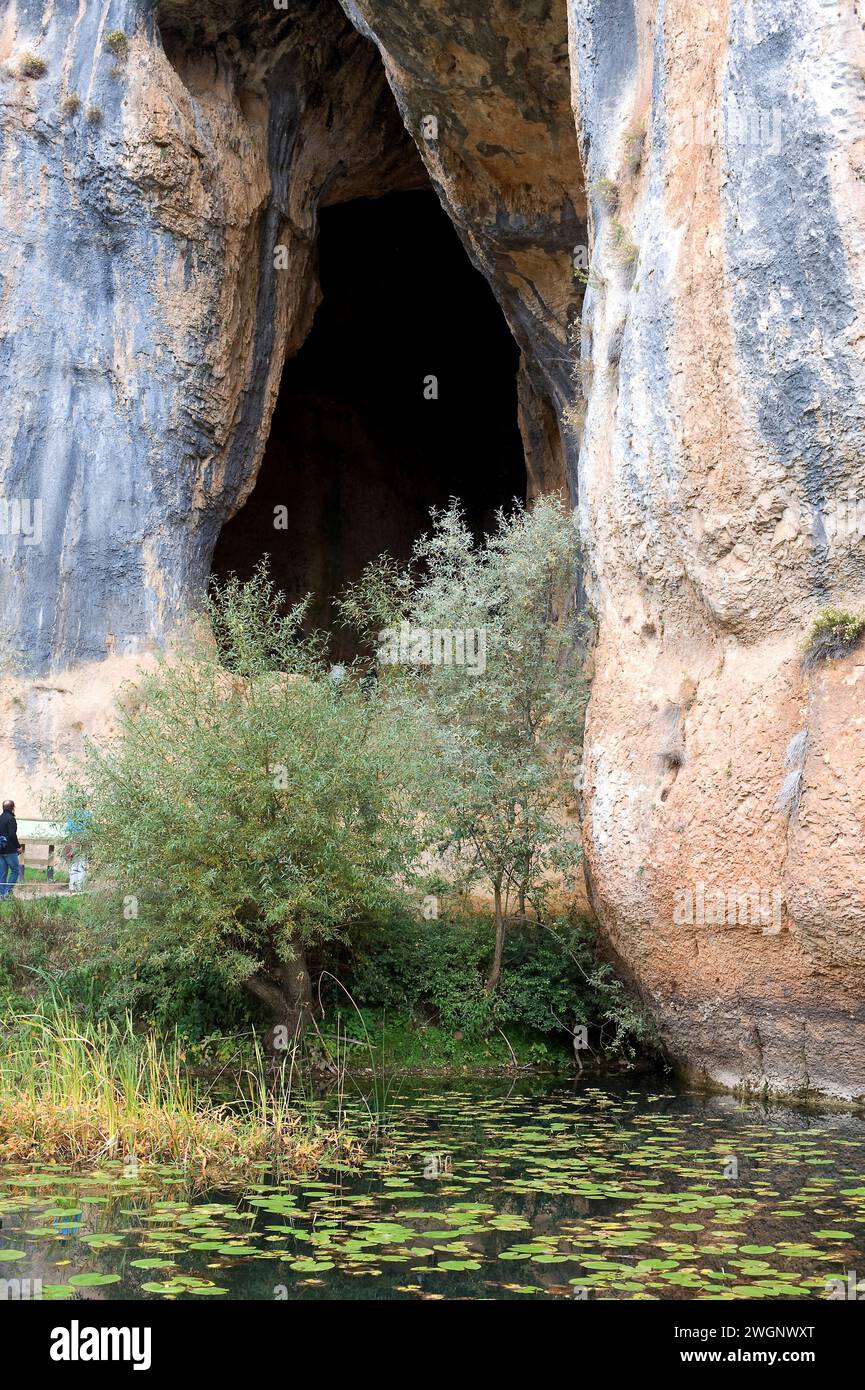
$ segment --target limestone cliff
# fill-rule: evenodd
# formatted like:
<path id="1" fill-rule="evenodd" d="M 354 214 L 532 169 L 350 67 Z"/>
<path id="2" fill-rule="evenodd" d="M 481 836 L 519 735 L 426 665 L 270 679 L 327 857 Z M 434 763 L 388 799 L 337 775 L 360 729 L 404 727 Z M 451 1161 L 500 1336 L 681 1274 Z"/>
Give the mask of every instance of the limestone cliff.
<path id="1" fill-rule="evenodd" d="M 861 429 L 865 189 L 865 37 L 860 0 L 727 0 L 713 7 L 677 0 L 480 0 L 410 5 L 402 0 L 7 0 L 0 15 L 0 469 L 3 499 L 0 569 L 5 648 L 13 668 L 3 701 L 3 781 L 40 789 L 83 733 L 104 721 L 113 690 L 140 657 L 178 630 L 203 587 L 220 529 L 254 488 L 284 363 L 308 334 L 318 299 L 316 236 L 319 208 L 361 196 L 433 186 L 475 265 L 487 276 L 521 352 L 519 404 L 530 492 L 567 485 L 586 536 L 586 593 L 598 619 L 582 788 L 589 885 L 606 941 L 652 1003 L 676 1059 L 721 1081 L 816 1089 L 847 1097 L 865 1094 L 865 902 L 860 862 L 865 812 L 861 653 L 806 673 L 799 648 L 816 612 L 829 601 L 864 608 Z M 776 802 L 792 774 L 796 796 Z"/>
<path id="2" fill-rule="evenodd" d="M 614 947 L 648 990 L 678 1057 L 722 1080 L 819 1089 L 848 1096 L 865 1093 L 865 907 L 862 865 L 865 824 L 865 658 L 861 652 L 808 674 L 801 667 L 801 643 L 816 612 L 828 600 L 861 610 L 865 593 L 863 527 L 849 524 L 865 485 L 862 442 L 865 183 L 865 49 L 861 5 L 812 3 L 630 4 L 573 0 L 570 10 L 574 105 L 592 203 L 593 259 L 583 324 L 583 350 L 593 367 L 580 465 L 580 507 L 589 546 L 599 629 L 584 771 L 587 853 L 597 909 Z M 775 804 L 790 773 L 801 775 L 786 815 Z M 738 897 L 762 891 L 766 913 L 738 909 Z"/>

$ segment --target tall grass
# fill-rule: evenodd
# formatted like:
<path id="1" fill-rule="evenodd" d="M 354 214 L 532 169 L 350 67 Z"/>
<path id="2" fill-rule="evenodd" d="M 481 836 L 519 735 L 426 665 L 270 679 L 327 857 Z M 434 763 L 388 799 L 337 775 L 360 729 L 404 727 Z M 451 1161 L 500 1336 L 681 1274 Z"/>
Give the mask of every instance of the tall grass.
<path id="1" fill-rule="evenodd" d="M 344 1161 L 362 1157 L 362 1148 L 339 1123 L 326 1129 L 293 1101 L 294 1055 L 274 1072 L 259 1047 L 230 1099 L 215 1100 L 212 1090 L 188 1076 L 182 1044 L 177 1037 L 161 1039 L 152 1032 L 137 1033 L 128 1017 L 124 1024 L 84 1021 L 63 1005 L 52 1001 L 37 1011 L 8 1020 L 0 1042 L 0 1160 L 90 1162 L 108 1158 L 169 1163 L 223 1177 L 255 1163 L 270 1162 L 276 1167 L 308 1171 L 326 1156 L 338 1153 Z"/>

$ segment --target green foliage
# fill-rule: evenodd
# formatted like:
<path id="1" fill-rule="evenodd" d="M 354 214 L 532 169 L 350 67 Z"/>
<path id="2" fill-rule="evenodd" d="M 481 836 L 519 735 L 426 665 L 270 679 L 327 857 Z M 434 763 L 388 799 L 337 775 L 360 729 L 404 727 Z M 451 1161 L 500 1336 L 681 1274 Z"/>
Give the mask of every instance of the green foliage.
<path id="1" fill-rule="evenodd" d="M 633 178 L 641 167 L 646 136 L 646 127 L 643 122 L 632 124 L 626 131 L 624 139 L 625 153 L 625 163 L 628 174 Z"/>
<path id="2" fill-rule="evenodd" d="M 35 998 L 48 987 L 72 955 L 80 899 L 51 897 L 20 900 L 11 897 L 0 902 L 0 1008 L 5 1013 Z"/>
<path id="3" fill-rule="evenodd" d="M 618 183 L 606 177 L 600 177 L 593 182 L 592 189 L 598 199 L 608 211 L 614 212 L 618 209 L 620 197 Z"/>
<path id="4" fill-rule="evenodd" d="M 548 498 L 499 519 L 496 533 L 476 545 L 456 505 L 438 515 L 406 571 L 383 558 L 345 598 L 341 609 L 369 643 L 381 639 L 384 625 L 485 633 L 485 661 L 477 664 L 389 664 L 382 657 L 331 670 L 324 637 L 304 637 L 306 604 L 288 608 L 262 568 L 246 585 L 234 579 L 211 592 L 192 644 L 163 658 L 120 703 L 118 733 L 104 747 L 91 746 L 52 817 L 75 820 L 90 871 L 86 929 L 71 944 L 57 988 L 91 1016 L 117 1020 L 128 1014 L 194 1038 L 247 1027 L 263 1006 L 277 1019 L 297 963 L 340 977 L 363 1007 L 414 1018 L 442 1031 L 487 1043 L 504 1031 L 561 1047 L 578 1024 L 591 1027 L 597 1044 L 625 1052 L 642 1037 L 643 1021 L 608 968 L 595 962 L 588 929 L 551 916 L 551 888 L 567 890 L 581 854 L 576 826 L 562 814 L 581 737 L 586 688 L 581 673 L 583 628 L 573 600 L 579 547 L 573 514 L 564 503 Z M 408 898 L 418 891 L 464 895 L 482 881 L 494 892 L 495 933 L 488 916 L 421 922 L 408 914 Z"/>
<path id="5" fill-rule="evenodd" d="M 805 641 L 803 664 L 808 670 L 823 661 L 843 657 L 857 646 L 865 630 L 865 617 L 829 604 L 818 614 Z"/>
<path id="6" fill-rule="evenodd" d="M 626 228 L 620 222 L 614 222 L 611 231 L 611 255 L 616 264 L 626 268 L 634 266 L 639 256 L 639 246 L 629 238 Z"/>
<path id="7" fill-rule="evenodd" d="M 367 635 L 385 622 L 391 629 L 402 620 L 414 631 L 472 631 L 485 635 L 485 659 L 482 668 L 447 662 L 398 671 L 391 665 L 379 665 L 380 683 L 410 681 L 438 741 L 437 848 L 450 856 L 449 869 L 464 888 L 483 881 L 496 895 L 498 922 L 501 918 L 499 899 L 510 893 L 523 905 L 527 896 L 539 907 L 550 876 L 571 872 L 581 857 L 576 831 L 561 817 L 560 804 L 569 794 L 567 764 L 581 740 L 586 686 L 581 674 L 583 626 L 573 599 L 579 550 L 574 514 L 566 504 L 554 498 L 540 498 L 529 511 L 518 507 L 510 517 L 499 513 L 497 531 L 476 545 L 457 505 L 433 516 L 432 532 L 416 546 L 413 572 L 400 572 L 387 559 L 371 567 L 343 604 L 343 614 Z"/>
<path id="8" fill-rule="evenodd" d="M 21 77 L 27 79 L 41 79 L 47 72 L 48 68 L 45 60 L 29 51 L 21 54 L 18 71 Z"/>
<path id="9" fill-rule="evenodd" d="M 369 1068 L 382 1073 L 409 1071 L 459 1070 L 469 1072 L 510 1069 L 515 1065 L 560 1070 L 569 1064 L 568 1039 L 513 1027 L 503 1031 L 493 1030 L 481 1035 L 447 1029 L 427 1018 L 405 1013 L 363 1008 L 356 1012 L 342 1013 L 338 1023 L 344 1039 L 346 1031 L 353 1041 L 343 1045 L 350 1068 L 361 1071 Z M 332 1055 L 336 1051 L 337 1015 L 331 1014 L 322 1027 L 322 1034 Z"/>
<path id="10" fill-rule="evenodd" d="M 414 706 L 403 700 L 399 687 L 368 687 L 348 673 L 343 680 L 332 680 L 317 640 L 302 639 L 303 604 L 288 611 L 262 570 L 248 584 L 232 580 L 207 601 L 208 630 L 188 650 L 164 659 L 125 700 L 116 739 L 101 749 L 92 745 L 57 814 L 66 819 L 86 808 L 91 817 L 80 843 L 99 891 L 91 900 L 96 926 L 124 957 L 132 979 L 169 979 L 171 972 L 201 979 L 203 970 L 234 986 L 281 988 L 280 969 L 313 944 L 343 937 L 361 921 L 388 915 L 419 851 L 417 820 L 421 782 L 416 776 L 427 741 Z"/>
<path id="11" fill-rule="evenodd" d="M 104 44 L 118 59 L 124 59 L 128 53 L 128 40 L 126 34 L 120 30 L 114 30 L 105 35 L 104 40 Z"/>
<path id="12" fill-rule="evenodd" d="M 538 1034 L 567 1045 L 572 1029 L 580 1023 L 589 1028 L 593 1047 L 632 1057 L 637 1049 L 652 1051 L 658 1046 L 651 1024 L 611 970 L 595 958 L 591 926 L 559 919 L 550 929 L 537 924 L 512 930 L 505 939 L 503 976 L 498 990 L 492 994 L 483 987 L 492 963 L 493 946 L 488 919 L 479 915 L 459 920 L 418 921 L 404 916 L 383 927 L 371 928 L 358 936 L 345 974 L 352 996 L 361 1008 L 378 1009 L 398 1017 L 408 1015 L 421 1025 L 476 1041 L 494 1038 L 500 1029 L 540 1040 Z"/>
<path id="13" fill-rule="evenodd" d="M 53 990 L 89 1019 L 121 1022 L 128 1013 L 139 1023 L 166 1033 L 175 1031 L 186 1040 L 197 1040 L 216 1032 L 249 1032 L 252 1026 L 260 1027 L 264 1020 L 259 1010 L 245 1006 L 244 997 L 210 961 L 200 960 L 195 949 L 186 949 L 181 942 L 172 942 L 164 949 L 143 953 L 128 929 L 119 935 L 113 924 L 90 921 L 70 945 L 61 967 L 54 978 Z"/>

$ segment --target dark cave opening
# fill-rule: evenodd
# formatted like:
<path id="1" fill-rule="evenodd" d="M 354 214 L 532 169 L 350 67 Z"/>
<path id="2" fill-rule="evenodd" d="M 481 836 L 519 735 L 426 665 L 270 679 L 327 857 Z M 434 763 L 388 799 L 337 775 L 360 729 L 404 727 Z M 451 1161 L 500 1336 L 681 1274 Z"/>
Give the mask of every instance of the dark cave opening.
<path id="1" fill-rule="evenodd" d="M 488 283 L 474 267 L 434 193 L 414 191 L 356 200 L 321 210 L 318 250 L 322 298 L 309 336 L 297 356 L 286 362 L 261 471 L 248 501 L 222 529 L 213 556 L 212 573 L 223 580 L 232 571 L 245 580 L 266 553 L 274 580 L 292 602 L 313 592 L 312 624 L 332 627 L 332 599 L 384 550 L 403 562 L 428 525 L 430 509 L 458 496 L 475 535 L 491 529 L 496 509 L 526 495 L 525 459 L 518 424 L 516 373 L 520 354 Z M 336 632 L 335 655 L 351 656 L 350 644 Z"/>

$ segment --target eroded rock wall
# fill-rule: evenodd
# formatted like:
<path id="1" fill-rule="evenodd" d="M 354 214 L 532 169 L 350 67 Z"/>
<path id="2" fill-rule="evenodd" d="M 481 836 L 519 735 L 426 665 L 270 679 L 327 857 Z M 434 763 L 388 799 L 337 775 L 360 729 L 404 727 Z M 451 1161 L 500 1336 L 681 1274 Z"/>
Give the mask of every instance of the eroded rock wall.
<path id="1" fill-rule="evenodd" d="M 580 508 L 590 556 L 589 589 L 599 620 L 584 769 L 587 859 L 597 910 L 611 944 L 646 990 L 677 1059 L 721 1081 L 865 1094 L 865 904 L 861 863 L 865 817 L 865 654 L 805 672 L 800 648 L 815 614 L 829 601 L 860 611 L 865 607 L 865 549 L 853 513 L 865 490 L 862 440 L 865 42 L 859 5 L 731 0 L 719 5 L 570 0 L 574 105 L 591 195 L 593 255 L 582 333 L 588 406 L 580 464 Z"/>
<path id="2" fill-rule="evenodd" d="M 563 0 L 499 0 L 456 0 L 446 5 L 405 5 L 402 0 L 339 0 L 348 16 L 379 48 L 386 74 L 407 129 L 414 137 L 433 184 L 475 264 L 488 277 L 523 355 L 520 380 L 521 421 L 526 448 L 530 492 L 555 489 L 577 495 L 577 436 L 561 422 L 572 400 L 575 334 L 582 302 L 582 284 L 573 276 L 574 247 L 587 245 L 586 208 L 580 158 L 570 106 L 567 16 Z"/>
<path id="3" fill-rule="evenodd" d="M 250 21 L 242 4 L 154 4 L 149 0 L 16 2 L 0 17 L 0 369 L 2 373 L 0 460 L 5 526 L 0 537 L 0 603 L 6 664 L 23 678 L 4 682 L 2 771 L 26 808 L 85 730 L 69 681 L 41 678 L 100 661 L 107 706 L 126 661 L 173 637 L 202 592 L 219 528 L 254 487 L 285 357 L 304 341 L 318 300 L 314 238 L 319 203 L 426 184 L 422 165 L 398 118 L 374 49 L 352 29 L 336 5 L 296 4 L 290 17 L 260 6 Z M 49 717 L 39 697 L 51 690 Z"/>

